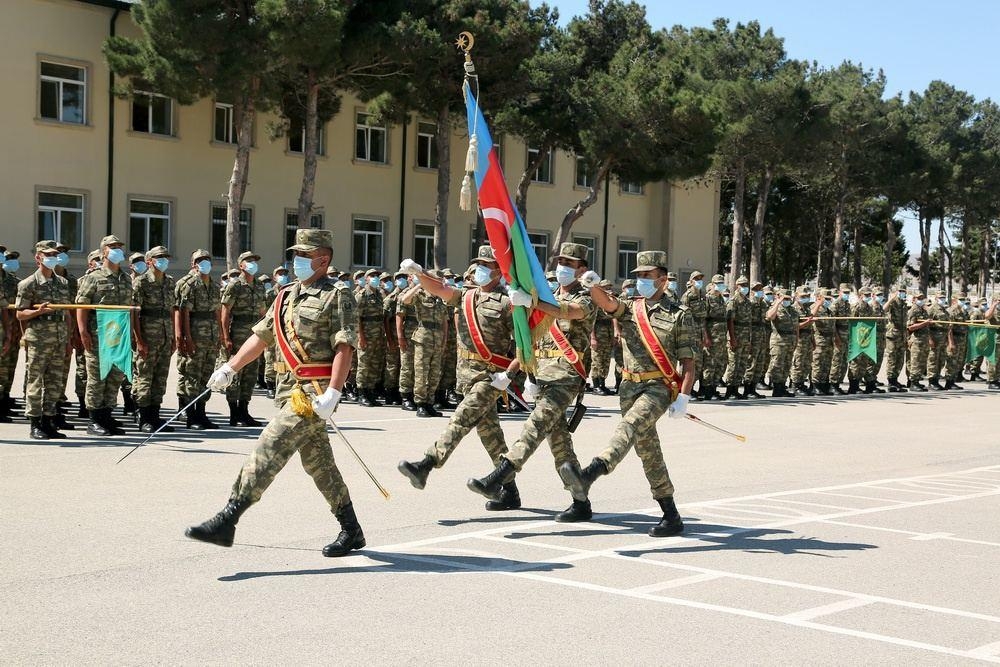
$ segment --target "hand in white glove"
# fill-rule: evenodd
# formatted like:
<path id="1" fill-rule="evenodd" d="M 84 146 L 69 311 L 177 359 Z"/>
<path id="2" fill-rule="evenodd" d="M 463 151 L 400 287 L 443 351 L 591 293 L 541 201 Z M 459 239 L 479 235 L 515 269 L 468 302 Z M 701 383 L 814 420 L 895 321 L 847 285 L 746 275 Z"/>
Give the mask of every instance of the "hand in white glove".
<path id="1" fill-rule="evenodd" d="M 504 372 L 498 372 L 491 375 L 491 386 L 502 392 L 506 390 L 510 384 L 511 381 L 507 372 L 503 371 Z"/>
<path id="2" fill-rule="evenodd" d="M 580 277 L 579 281 L 582 286 L 588 289 L 599 284 L 601 280 L 600 274 L 592 270 L 589 270 Z"/>
<path id="3" fill-rule="evenodd" d="M 227 363 L 224 363 L 221 367 L 214 371 L 207 382 L 207 387 L 216 392 L 224 392 L 233 381 L 237 372 Z"/>
<path id="4" fill-rule="evenodd" d="M 416 275 L 423 272 L 423 267 L 411 259 L 404 259 L 400 264 L 400 271 L 412 275 Z"/>
<path id="5" fill-rule="evenodd" d="M 668 408 L 668 415 L 670 418 L 679 419 L 684 418 L 687 413 L 687 408 L 690 398 L 691 397 L 687 394 L 680 393 Z"/>
<path id="6" fill-rule="evenodd" d="M 531 307 L 533 304 L 533 300 L 530 293 L 511 287 L 508 292 L 508 295 L 512 304 L 515 306 Z"/>
<path id="7" fill-rule="evenodd" d="M 528 377 L 525 381 L 523 393 L 524 399 L 529 402 L 533 402 L 537 399 L 539 392 L 539 386 L 533 382 Z"/>
<path id="8" fill-rule="evenodd" d="M 332 387 L 329 387 L 323 394 L 313 399 L 312 404 L 315 413 L 324 421 L 328 419 L 335 411 L 341 397 L 341 393 Z"/>

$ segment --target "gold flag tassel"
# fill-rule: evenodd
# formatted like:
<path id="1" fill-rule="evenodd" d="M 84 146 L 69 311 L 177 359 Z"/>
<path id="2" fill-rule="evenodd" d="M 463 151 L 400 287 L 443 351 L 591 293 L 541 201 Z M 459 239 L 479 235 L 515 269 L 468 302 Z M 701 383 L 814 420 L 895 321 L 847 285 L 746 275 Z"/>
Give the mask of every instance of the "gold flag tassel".
<path id="1" fill-rule="evenodd" d="M 308 417 L 315 414 L 312 402 L 302 388 L 301 384 L 296 384 L 293 388 L 290 395 L 290 403 L 292 411 L 297 415 L 304 417 Z"/>

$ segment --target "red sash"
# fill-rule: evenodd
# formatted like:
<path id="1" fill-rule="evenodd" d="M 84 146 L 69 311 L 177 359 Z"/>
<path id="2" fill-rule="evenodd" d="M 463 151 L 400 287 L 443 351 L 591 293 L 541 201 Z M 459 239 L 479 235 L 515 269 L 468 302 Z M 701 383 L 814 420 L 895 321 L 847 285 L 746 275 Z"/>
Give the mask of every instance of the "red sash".
<path id="1" fill-rule="evenodd" d="M 670 388 L 673 400 L 678 395 L 680 388 L 680 383 L 674 368 L 650 323 L 645 306 L 645 299 L 640 297 L 633 301 L 632 310 L 642 342 L 647 351 L 662 374 L 664 383 Z"/>
<path id="2" fill-rule="evenodd" d="M 487 362 L 506 369 L 511 365 L 512 359 L 496 354 L 490 351 L 483 338 L 481 330 L 476 316 L 474 304 L 476 290 L 468 290 L 463 297 L 463 308 L 466 322 L 474 346 L 478 354 Z"/>
<path id="3" fill-rule="evenodd" d="M 586 380 L 587 374 L 579 354 L 572 346 L 561 330 L 556 322 L 552 324 L 549 330 L 550 335 L 563 355 L 582 379 Z"/>
<path id="4" fill-rule="evenodd" d="M 284 299 L 289 289 L 283 289 L 276 295 L 273 312 L 276 346 L 289 370 L 296 379 L 307 380 L 330 379 L 332 362 L 318 363 L 305 363 L 295 354 L 284 330 L 284 324 L 281 314 Z"/>

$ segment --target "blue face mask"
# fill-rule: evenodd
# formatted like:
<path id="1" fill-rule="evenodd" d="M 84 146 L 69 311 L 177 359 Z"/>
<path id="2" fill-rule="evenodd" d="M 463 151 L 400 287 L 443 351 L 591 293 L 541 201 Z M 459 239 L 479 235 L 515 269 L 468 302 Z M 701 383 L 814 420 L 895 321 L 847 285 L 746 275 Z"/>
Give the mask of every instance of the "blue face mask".
<path id="1" fill-rule="evenodd" d="M 774 295 L 766 295 L 763 297 L 766 303 L 773 303 L 774 299 Z"/>
<path id="2" fill-rule="evenodd" d="M 137 274 L 141 275 L 145 273 L 148 269 L 148 265 L 143 261 L 138 261 L 132 264 L 133 271 Z"/>
<path id="3" fill-rule="evenodd" d="M 739 288 L 740 292 L 743 296 L 747 296 L 749 293 L 749 288 L 745 286 Z"/>
<path id="4" fill-rule="evenodd" d="M 445 285 L 449 286 L 450 287 L 455 287 L 456 283 L 454 279 L 448 277 L 445 281 Z"/>
<path id="5" fill-rule="evenodd" d="M 914 301 L 914 305 L 918 307 L 922 307 L 925 303 L 923 299 L 918 299 Z"/>
<path id="6" fill-rule="evenodd" d="M 850 298 L 850 294 L 848 293 L 845 293 L 841 294 L 841 299 L 846 302 L 848 302 Z"/>
<path id="7" fill-rule="evenodd" d="M 791 300 L 783 300 L 782 305 L 787 308 L 791 306 L 792 304 Z"/>
<path id="8" fill-rule="evenodd" d="M 725 288 L 725 284 L 723 283 L 713 283 L 714 286 L 717 292 L 721 293 L 724 292 Z"/>
<path id="9" fill-rule="evenodd" d="M 154 259 L 154 266 L 157 270 L 161 272 L 165 272 L 169 265 L 169 259 L 162 257 Z"/>
<path id="10" fill-rule="evenodd" d="M 462 288 L 464 285 L 464 281 L 462 280 L 459 280 L 455 281 L 455 287 L 458 288 Z"/>
<path id="11" fill-rule="evenodd" d="M 377 276 L 373 276 L 368 279 L 368 283 L 371 287 L 375 288 L 379 287 L 380 283 L 380 281 L 378 277 Z"/>
<path id="12" fill-rule="evenodd" d="M 704 281 L 702 280 L 697 280 L 693 283 L 695 287 L 700 290 L 704 287 Z"/>
<path id="13" fill-rule="evenodd" d="M 5 260 L 3 264 L 3 269 L 8 272 L 13 273 L 17 272 L 20 268 L 20 263 L 18 259 Z"/>
<path id="14" fill-rule="evenodd" d="M 884 296 L 878 296 L 876 300 L 880 305 L 884 305 L 884 304 L 886 300 Z"/>
<path id="15" fill-rule="evenodd" d="M 313 276 L 316 270 L 312 267 L 312 259 L 307 257 L 295 256 L 293 259 L 293 272 L 298 280 L 307 280 Z"/>
<path id="16" fill-rule="evenodd" d="M 650 298 L 656 293 L 657 289 L 655 283 L 655 279 L 645 278 L 636 278 L 636 290 L 641 297 Z"/>
<path id="17" fill-rule="evenodd" d="M 559 285 L 566 286 L 571 285 L 576 279 L 576 272 L 572 267 L 561 265 L 556 268 L 556 279 Z"/>
<path id="18" fill-rule="evenodd" d="M 254 261 L 247 261 L 244 266 L 244 271 L 252 276 L 256 275 L 258 271 L 258 263 Z"/>
<path id="19" fill-rule="evenodd" d="M 277 276 L 276 280 L 277 284 L 282 286 L 287 284 L 290 282 L 290 278 L 287 274 L 283 274 Z"/>
<path id="20" fill-rule="evenodd" d="M 484 286 L 490 283 L 492 279 L 492 272 L 489 267 L 479 264 L 474 271 L 473 279 L 476 284 L 480 286 Z"/>
<path id="21" fill-rule="evenodd" d="M 676 291 L 677 287 L 677 281 L 673 280 L 667 282 L 667 289 L 671 291 Z"/>
<path id="22" fill-rule="evenodd" d="M 764 296 L 764 292 L 762 291 L 757 291 L 756 290 L 755 295 L 757 298 L 763 298 Z"/>
<path id="23" fill-rule="evenodd" d="M 400 289 L 405 289 L 407 286 L 407 280 L 404 278 L 400 278 L 395 280 L 395 285 Z"/>
<path id="24" fill-rule="evenodd" d="M 412 281 L 414 285 L 420 285 L 420 278 L 417 276 L 413 276 Z"/>
<path id="25" fill-rule="evenodd" d="M 59 260 L 57 256 L 43 256 L 41 262 L 44 267 L 50 270 L 56 268 L 59 264 Z"/>
<path id="26" fill-rule="evenodd" d="M 906 300 L 906 293 L 904 292 L 899 292 L 898 295 L 897 294 L 899 300 L 904 301 Z"/>
<path id="27" fill-rule="evenodd" d="M 625 292 L 627 297 L 631 298 L 636 296 L 636 289 L 632 287 L 628 287 L 630 288 L 626 288 Z"/>
<path id="28" fill-rule="evenodd" d="M 120 248 L 111 248 L 107 256 L 108 261 L 113 264 L 119 264 L 124 261 L 125 257 L 124 251 Z"/>
<path id="29" fill-rule="evenodd" d="M 64 252 L 60 252 L 57 256 L 59 266 L 67 266 L 69 262 L 69 255 Z"/>
<path id="30" fill-rule="evenodd" d="M 555 291 L 557 290 L 559 286 L 558 282 L 554 280 L 549 280 L 548 283 L 550 290 Z"/>
<path id="31" fill-rule="evenodd" d="M 384 291 L 388 292 L 392 290 L 394 286 L 394 285 L 392 281 L 387 281 L 381 284 Z"/>
<path id="32" fill-rule="evenodd" d="M 196 265 L 199 271 L 203 275 L 208 275 L 211 271 L 211 263 L 208 259 L 204 259 L 199 261 Z"/>
<path id="33" fill-rule="evenodd" d="M 799 303 L 803 305 L 805 305 L 809 304 L 810 300 L 807 298 L 801 298 L 800 296 L 799 301 Z"/>

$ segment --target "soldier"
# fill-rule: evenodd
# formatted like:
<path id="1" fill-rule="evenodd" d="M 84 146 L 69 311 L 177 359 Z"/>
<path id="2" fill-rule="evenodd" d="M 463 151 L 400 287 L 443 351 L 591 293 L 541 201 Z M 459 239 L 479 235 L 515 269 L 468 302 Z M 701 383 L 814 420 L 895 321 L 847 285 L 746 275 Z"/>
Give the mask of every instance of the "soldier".
<path id="1" fill-rule="evenodd" d="M 856 394 L 861 391 L 860 384 L 864 380 L 865 386 L 863 391 L 867 394 L 876 393 L 885 393 L 882 389 L 878 388 L 876 383 L 877 369 L 874 361 L 864 353 L 854 357 L 849 363 L 848 377 L 849 381 L 848 394 Z M 871 318 L 875 316 L 873 305 L 873 298 L 871 288 L 863 287 L 859 290 L 858 299 L 851 307 L 851 317 L 858 318 Z"/>
<path id="2" fill-rule="evenodd" d="M 815 384 L 806 384 L 811 380 L 812 368 L 812 358 L 815 345 L 813 333 L 811 314 L 811 291 L 809 287 L 804 285 L 796 288 L 792 308 L 796 314 L 798 339 L 792 356 L 790 377 L 791 392 L 793 396 L 799 393 L 806 396 L 815 396 L 817 392 Z"/>
<path id="3" fill-rule="evenodd" d="M 71 311 L 67 309 L 61 312 L 50 307 L 51 304 L 69 304 L 70 300 L 68 281 L 53 272 L 58 265 L 58 250 L 55 241 L 48 240 L 35 243 L 36 271 L 17 285 L 16 316 L 24 330 L 23 338 L 26 349 L 26 372 L 25 415 L 30 421 L 30 437 L 37 440 L 60 439 L 67 437 L 57 429 L 58 402 L 64 385 L 63 365 L 68 361 L 65 351 L 70 348 L 70 332 L 73 328 Z M 7 305 L 4 299 L 0 304 L 5 310 Z"/>
<path id="4" fill-rule="evenodd" d="M 708 335 L 707 345 L 704 350 L 703 381 L 707 384 L 706 389 L 702 394 L 704 399 L 722 400 L 723 396 L 716 392 L 716 388 L 722 384 L 727 358 L 726 350 L 727 326 L 726 304 L 723 294 L 725 287 L 725 279 L 720 273 L 712 276 L 711 282 L 705 298 L 706 306 L 706 331 Z"/>
<path id="5" fill-rule="evenodd" d="M 884 307 L 886 341 L 885 354 L 888 391 L 892 393 L 907 392 L 907 388 L 900 384 L 898 378 L 900 373 L 904 366 L 906 348 L 907 328 L 907 316 L 906 293 L 905 288 L 901 287 L 890 292 L 890 296 Z"/>
<path id="6" fill-rule="evenodd" d="M 438 417 L 443 415 L 434 408 L 434 401 L 441 374 L 442 351 L 445 345 L 447 309 L 441 300 L 423 288 L 418 279 L 419 289 L 407 292 L 400 296 L 399 301 L 401 305 L 410 306 L 417 324 L 412 336 L 408 340 L 409 346 L 413 348 L 413 403 L 417 406 L 417 417 Z"/>
<path id="7" fill-rule="evenodd" d="M 792 306 L 792 296 L 789 290 L 781 290 L 774 302 L 766 312 L 765 317 L 773 330 L 770 339 L 770 360 L 768 372 L 773 391 L 772 397 L 794 397 L 794 392 L 790 393 L 786 387 L 788 372 L 797 343 L 799 326 L 799 313 Z"/>
<path id="8" fill-rule="evenodd" d="M 86 388 L 85 367 L 82 344 L 80 342 L 79 334 L 73 322 L 70 332 L 70 350 L 62 367 L 63 376 L 60 404 L 54 422 L 59 430 L 75 430 L 75 426 L 66 422 L 61 408 L 69 405 L 66 394 L 72 357 L 75 351 L 78 374 L 75 383 L 76 395 L 81 419 L 87 417 L 84 397 Z M 70 303 L 74 303 L 78 285 L 78 279 L 66 268 L 69 264 L 69 246 L 64 243 L 57 242 L 58 258 L 58 265 L 53 272 L 67 280 L 70 294 Z M 69 319 L 73 320 L 72 312 Z"/>
<path id="9" fill-rule="evenodd" d="M 977 297 L 970 298 L 970 308 L 968 315 L 970 321 L 983 321 L 985 316 L 985 306 L 984 301 Z M 982 365 L 984 357 L 980 355 L 972 359 L 970 363 L 966 364 L 966 369 L 969 373 L 968 381 L 979 381 L 982 373 Z"/>
<path id="10" fill-rule="evenodd" d="M 680 295 L 678 291 L 678 277 L 676 273 L 671 271 L 667 275 L 667 282 L 665 290 L 668 296 L 676 302 L 679 302 Z"/>
<path id="11" fill-rule="evenodd" d="M 832 387 L 837 394 L 843 395 L 848 393 L 840 387 L 847 369 L 847 352 L 850 324 L 849 320 L 836 320 L 833 359 L 832 359 L 830 380 Z M 830 317 L 849 317 L 851 306 L 850 301 L 852 290 L 850 285 L 842 283 L 839 289 L 839 298 L 833 301 Z"/>
<path id="12" fill-rule="evenodd" d="M 589 288 L 580 286 L 579 279 L 587 269 L 588 248 L 582 244 L 563 243 L 556 258 L 558 263 L 556 274 L 560 288 L 555 295 L 560 307 L 539 301 L 536 307 L 544 313 L 558 319 L 550 330 L 536 345 L 535 355 L 538 361 L 535 383 L 529 376 L 524 392 L 526 400 L 535 402 L 519 437 L 494 470 L 481 479 L 468 479 L 469 489 L 493 500 L 501 501 L 503 485 L 511 482 L 544 439 L 548 439 L 557 470 L 565 463 L 578 464 L 565 416 L 567 410 L 584 389 L 590 355 L 589 340 L 596 316 Z M 574 497 L 572 506 L 554 518 L 561 523 L 589 520 L 592 516 L 589 499 Z M 513 306 L 532 306 L 532 295 L 512 288 L 509 294 Z"/>
<path id="13" fill-rule="evenodd" d="M 741 275 L 737 280 L 737 295 L 727 302 L 726 311 L 729 349 L 727 365 L 724 378 L 727 389 L 724 400 L 750 398 L 752 388 L 746 385 L 745 377 L 751 365 L 751 336 L 753 320 L 753 305 L 749 295 L 749 279 Z M 744 393 L 739 395 L 738 386 L 740 382 L 744 382 Z"/>
<path id="14" fill-rule="evenodd" d="M 356 343 L 356 305 L 349 289 L 326 276 L 325 269 L 331 260 L 333 235 L 329 230 L 297 229 L 295 237 L 293 268 L 298 282 L 280 293 L 275 306 L 253 328 L 253 333 L 236 354 L 210 376 L 209 385 L 214 391 L 223 391 L 233 382 L 238 371 L 261 354 L 266 347 L 278 343 L 280 356 L 276 402 L 278 413 L 261 432 L 255 449 L 246 460 L 231 491 L 228 503 L 217 515 L 202 524 L 188 528 L 185 533 L 189 538 L 228 547 L 232 545 L 238 520 L 250 505 L 256 502 L 294 453 L 299 453 L 303 466 L 325 498 L 342 528 L 336 540 L 322 549 L 323 556 L 342 556 L 365 546 L 366 542 L 355 513 L 348 489 L 334 459 L 326 429 L 326 421 L 336 409 L 351 360 L 350 350 Z M 293 395 L 304 394 L 306 401 L 291 400 Z M 303 401 L 312 409 L 303 409 Z"/>
<path id="15" fill-rule="evenodd" d="M 884 308 L 886 301 L 882 287 L 872 287 L 872 308 L 876 317 L 877 354 L 875 366 L 876 385 L 882 387 L 883 383 L 877 379 L 883 363 L 886 344 L 886 324 Z"/>
<path id="16" fill-rule="evenodd" d="M 576 461 L 564 462 L 559 469 L 560 477 L 576 498 L 588 498 L 590 487 L 597 478 L 613 471 L 633 446 L 640 459 L 653 496 L 664 512 L 660 522 L 648 530 L 651 537 L 665 537 L 680 534 L 685 529 L 674 500 L 674 488 L 665 465 L 655 423 L 666 412 L 673 418 L 684 418 L 694 381 L 694 360 L 699 342 L 699 332 L 693 318 L 686 308 L 665 295 L 663 279 L 667 264 L 667 254 L 661 251 L 644 251 L 637 255 L 637 289 L 641 298 L 630 304 L 622 302 L 591 287 L 591 295 L 597 305 L 613 315 L 621 323 L 626 368 L 620 394 L 622 419 L 617 426 L 606 449 L 582 471 Z M 582 279 L 591 286 L 598 277 L 591 271 Z M 670 360 L 680 361 L 680 374 L 672 366 Z"/>
<path id="17" fill-rule="evenodd" d="M 1000 325 L 1000 295 L 994 294 L 992 298 L 992 302 L 986 310 L 982 319 L 988 324 L 995 325 Z M 987 388 L 993 390 L 1000 390 L 1000 378 L 997 373 L 997 366 L 996 362 L 988 362 L 987 369 Z"/>
<path id="18" fill-rule="evenodd" d="M 924 379 L 927 366 L 928 346 L 930 335 L 929 328 L 931 324 L 928 320 L 930 315 L 925 307 L 925 294 L 918 293 L 913 296 L 913 304 L 907 312 L 906 327 L 908 334 L 908 342 L 910 366 L 908 370 L 908 388 L 923 392 L 927 392 L 927 387 L 919 382 Z"/>
<path id="19" fill-rule="evenodd" d="M 424 489 L 430 470 L 443 466 L 464 436 L 474 427 L 494 466 L 499 466 L 502 458 L 508 451 L 497 413 L 497 399 L 507 390 L 512 376 L 521 368 L 514 357 L 512 307 L 509 299 L 499 287 L 501 274 L 490 245 L 479 246 L 474 277 L 475 287 L 465 291 L 437 283 L 426 271 L 421 274 L 424 288 L 456 309 L 458 318 L 458 379 L 463 398 L 442 434 L 418 462 L 400 461 L 398 468 L 416 489 Z M 486 509 L 492 511 L 516 509 L 522 505 L 516 484 L 513 479 L 503 484 L 499 499 L 486 502 Z M 412 271 L 421 269 L 411 260 L 404 260 L 400 267 Z"/>
<path id="20" fill-rule="evenodd" d="M 13 317 L 8 310 L 9 302 L 5 292 L 0 288 L 0 350 L 6 349 L 10 344 L 11 332 L 14 326 L 18 326 L 16 320 L 16 313 Z M 0 392 L 0 423 L 12 423 L 12 419 L 10 413 L 10 408 L 5 399 L 4 395 Z M 6 256 L 5 251 L 7 247 L 0 245 L 0 267 L 4 263 Z"/>
<path id="21" fill-rule="evenodd" d="M 13 410 L 18 407 L 11 395 L 13 384 L 14 374 L 16 369 L 20 350 L 21 328 L 14 323 L 7 314 L 9 324 L 6 328 L 4 344 L 0 352 L 0 404 L 1 416 L 13 416 Z M 0 293 L 8 303 L 14 303 L 16 299 L 18 286 L 20 279 L 16 274 L 20 270 L 19 251 L 10 251 L 5 253 L 5 258 L 0 269 Z"/>
<path id="22" fill-rule="evenodd" d="M 621 342 L 621 337 L 620 326 L 617 320 L 612 319 L 612 323 L 614 334 L 613 356 L 615 363 L 615 382 L 614 393 L 617 394 L 622 380 L 623 358 L 623 350 Z M 622 288 L 619 296 L 619 300 L 628 300 L 630 301 L 636 297 L 635 279 L 625 279 L 622 284 Z"/>
<path id="23" fill-rule="evenodd" d="M 221 336 L 222 352 L 226 360 L 233 353 L 241 348 L 243 344 L 252 334 L 252 327 L 263 317 L 267 304 L 267 296 L 264 287 L 254 279 L 259 269 L 260 256 L 251 250 L 239 254 L 237 274 L 231 278 L 221 294 Z M 258 358 L 254 358 L 243 367 L 234 382 L 227 388 L 226 397 L 230 412 L 229 425 L 237 427 L 258 427 L 263 424 L 249 414 L 249 405 L 257 378 Z"/>
<path id="24" fill-rule="evenodd" d="M 378 277 L 379 270 L 372 268 L 365 271 L 363 285 L 356 296 L 359 321 L 358 334 L 358 348 L 359 352 L 357 374 L 358 401 L 361 406 L 374 407 L 379 405 L 376 399 L 377 389 L 382 380 L 386 357 L 386 344 L 384 330 L 385 319 L 383 309 L 384 305 Z"/>
<path id="25" fill-rule="evenodd" d="M 757 392 L 758 384 L 763 388 L 770 388 L 765 383 L 765 376 L 769 360 L 769 352 L 771 325 L 765 321 L 765 314 L 774 300 L 773 289 L 769 288 L 765 289 L 763 283 L 757 282 L 752 286 L 751 295 L 753 325 L 751 331 L 751 361 L 744 379 L 744 383 L 749 385 L 749 397 L 756 398 L 766 398 Z"/>
<path id="26" fill-rule="evenodd" d="M 383 301 L 383 325 L 386 341 L 386 363 L 383 375 L 383 383 L 387 392 L 386 405 L 393 405 L 402 406 L 403 398 L 400 389 L 401 352 L 396 329 L 396 313 L 398 305 L 398 296 L 408 286 L 407 275 L 402 272 L 397 272 L 393 277 L 391 290 L 387 294 Z"/>
<path id="27" fill-rule="evenodd" d="M 593 331 L 592 331 L 590 344 L 592 352 L 592 361 L 590 371 L 590 376 L 593 389 L 593 393 L 606 396 L 615 393 L 606 386 L 606 379 L 609 373 L 614 341 L 614 330 L 611 317 L 602 310 L 598 310 Z M 610 294 L 613 286 L 610 281 L 602 280 L 599 287 Z"/>
<path id="28" fill-rule="evenodd" d="M 693 399 L 699 401 L 713 397 L 708 391 L 708 382 L 705 375 L 704 356 L 705 351 L 711 347 L 711 337 L 708 330 L 708 303 L 704 289 L 704 274 L 698 270 L 694 270 L 691 275 L 688 288 L 682 296 L 680 303 L 686 307 L 694 319 L 696 328 L 699 333 L 699 340 L 695 347 L 695 378 L 699 385 L 699 388 Z"/>
<path id="29" fill-rule="evenodd" d="M 77 324 L 85 351 L 87 371 L 87 385 L 85 397 L 90 419 L 87 431 L 90 435 L 104 436 L 124 434 L 121 423 L 112 417 L 112 411 L 116 405 L 118 393 L 125 374 L 113 365 L 105 377 L 101 376 L 96 315 L 92 316 L 90 310 L 79 308 L 76 312 Z M 121 268 L 125 261 L 124 244 L 116 235 L 104 236 L 101 242 L 103 265 L 93 271 L 79 284 L 75 303 L 124 306 L 132 304 L 132 287 L 131 276 Z"/>
<path id="30" fill-rule="evenodd" d="M 413 347 L 410 343 L 418 325 L 412 298 L 420 288 L 418 276 L 410 276 L 407 285 L 396 297 L 397 308 L 395 318 L 396 336 L 400 352 L 400 365 L 399 386 L 402 398 L 401 409 L 405 411 L 417 411 L 413 398 L 414 382 Z"/>
<path id="31" fill-rule="evenodd" d="M 136 346 L 136 354 L 134 391 L 138 409 L 140 430 L 149 434 L 163 426 L 164 422 L 160 415 L 174 346 L 173 324 L 175 307 L 175 281 L 166 273 L 171 256 L 166 247 L 158 246 L 149 250 L 146 256 L 150 268 L 133 283 L 132 304 L 139 309 L 132 312 L 132 325 Z M 173 431 L 173 427 L 167 425 L 164 431 Z"/>
<path id="32" fill-rule="evenodd" d="M 930 335 L 928 343 L 929 347 L 927 361 L 927 368 L 928 388 L 932 387 L 939 390 L 945 389 L 940 383 L 941 373 L 944 367 L 947 356 L 947 348 L 950 338 L 949 333 L 951 328 L 948 324 L 932 323 L 929 328 Z M 927 306 L 928 319 L 946 323 L 949 319 L 946 296 L 943 292 L 938 291 L 932 297 Z"/>
<path id="33" fill-rule="evenodd" d="M 953 296 L 951 308 L 947 312 L 950 320 L 959 324 L 953 324 L 949 329 L 946 365 L 946 382 L 943 389 L 964 390 L 962 386 L 958 385 L 957 381 L 962 379 L 962 368 L 966 358 L 967 351 L 968 319 L 968 306 L 965 302 L 967 296 L 963 293 L 958 293 Z"/>
<path id="34" fill-rule="evenodd" d="M 274 369 L 275 357 L 275 349 L 274 345 L 270 345 L 265 349 L 264 358 L 265 395 L 270 399 L 275 398 L 276 380 L 276 374 Z M 272 272 L 272 280 L 274 287 L 273 292 L 269 295 L 267 306 L 269 309 L 277 293 L 291 282 L 288 274 L 288 270 L 283 266 L 278 266 Z"/>
<path id="35" fill-rule="evenodd" d="M 457 308 L 446 305 L 447 312 L 446 323 L 447 334 L 442 363 L 442 373 L 434 405 L 435 409 L 453 409 L 460 400 L 455 391 L 457 380 L 457 337 L 456 333 L 457 319 Z M 449 287 L 455 287 L 457 277 L 448 267 L 441 271 L 444 278 L 444 284 Z"/>
<path id="36" fill-rule="evenodd" d="M 210 253 L 203 249 L 196 249 L 191 256 L 191 270 L 175 283 L 176 307 L 174 322 L 174 332 L 176 348 L 178 352 L 177 364 L 178 376 L 178 400 L 181 410 L 204 392 L 209 377 L 212 373 L 221 343 L 220 334 L 222 329 L 219 285 L 210 277 L 212 266 Z M 186 426 L 194 430 L 209 430 L 219 428 L 205 414 L 206 397 L 202 399 L 186 411 Z"/>

